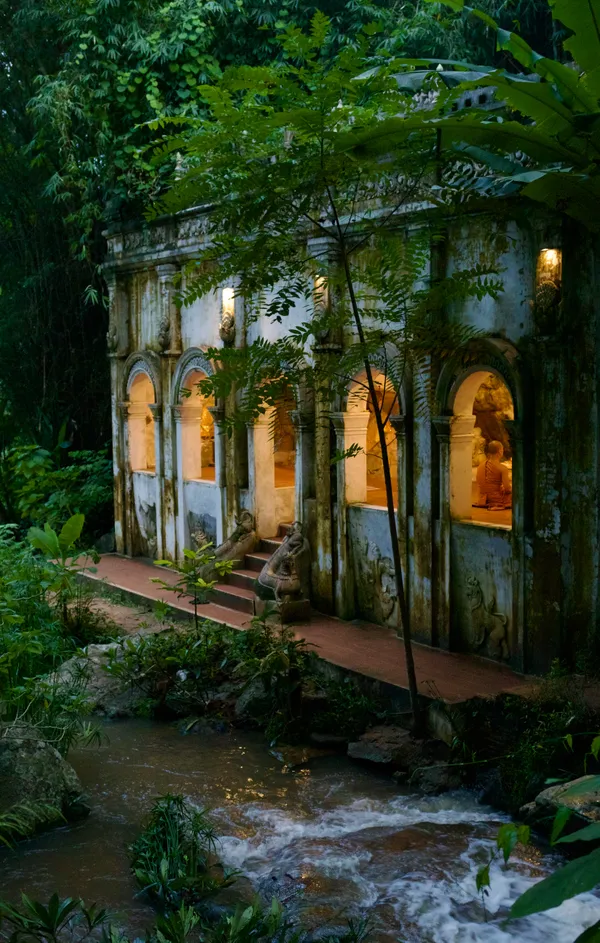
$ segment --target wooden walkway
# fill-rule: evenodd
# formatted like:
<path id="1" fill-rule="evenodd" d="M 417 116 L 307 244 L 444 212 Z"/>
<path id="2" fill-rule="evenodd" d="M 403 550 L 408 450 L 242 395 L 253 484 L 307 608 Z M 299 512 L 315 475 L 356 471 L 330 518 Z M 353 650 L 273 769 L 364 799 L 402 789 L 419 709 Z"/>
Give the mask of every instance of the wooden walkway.
<path id="1" fill-rule="evenodd" d="M 362 621 L 347 622 L 315 612 L 310 622 L 293 626 L 297 638 L 304 638 L 321 657 L 332 664 L 404 690 L 408 689 L 403 643 L 391 629 Z M 445 652 L 416 643 L 414 654 L 420 691 L 428 698 L 442 698 L 448 703 L 458 703 L 477 696 L 491 696 L 526 686 L 528 678 L 502 665 L 470 655 Z M 109 554 L 102 557 L 94 572 L 86 574 L 91 583 L 101 582 L 109 589 L 121 591 L 134 601 L 151 605 L 160 600 L 167 602 L 179 615 L 189 617 L 193 612 L 193 605 L 185 598 L 180 599 L 150 580 L 157 576 L 169 583 L 175 579 L 167 569 L 153 566 L 150 562 Z M 201 617 L 242 630 L 249 626 L 249 615 L 213 603 L 198 607 Z"/>

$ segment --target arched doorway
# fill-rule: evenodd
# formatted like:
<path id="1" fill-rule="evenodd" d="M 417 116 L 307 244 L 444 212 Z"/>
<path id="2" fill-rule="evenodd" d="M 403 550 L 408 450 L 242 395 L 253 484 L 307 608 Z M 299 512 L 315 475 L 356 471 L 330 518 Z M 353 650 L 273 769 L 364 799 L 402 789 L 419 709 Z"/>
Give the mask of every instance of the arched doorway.
<path id="1" fill-rule="evenodd" d="M 214 396 L 202 397 L 197 386 L 207 375 L 199 370 L 192 370 L 185 376 L 180 393 L 180 414 L 182 426 L 181 459 L 182 472 L 184 480 L 196 480 L 215 481 L 216 473 L 214 420 L 210 411 L 214 406 Z"/>
<path id="2" fill-rule="evenodd" d="M 451 511 L 454 518 L 486 525 L 512 526 L 512 447 L 506 423 L 514 420 L 514 408 L 512 396 L 506 382 L 497 374 L 489 371 L 479 370 L 466 377 L 456 392 L 450 442 L 451 450 L 450 481 Z"/>
<path id="3" fill-rule="evenodd" d="M 132 471 L 142 471 L 154 474 L 156 467 L 156 456 L 154 419 L 150 406 L 155 404 L 155 396 L 154 387 L 150 378 L 146 373 L 138 373 L 132 379 L 129 386 L 128 435 L 129 460 Z"/>

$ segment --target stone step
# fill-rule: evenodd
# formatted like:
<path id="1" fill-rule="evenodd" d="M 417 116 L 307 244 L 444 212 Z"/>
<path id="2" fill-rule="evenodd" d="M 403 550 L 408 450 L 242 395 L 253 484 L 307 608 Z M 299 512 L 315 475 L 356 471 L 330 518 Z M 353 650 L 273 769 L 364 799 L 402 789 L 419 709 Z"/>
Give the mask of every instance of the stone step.
<path id="1" fill-rule="evenodd" d="M 227 577 L 226 581 L 228 585 L 234 585 L 245 589 L 254 590 L 254 584 L 258 574 L 256 570 L 248 569 L 235 569 Z"/>
<path id="2" fill-rule="evenodd" d="M 255 596 L 254 591 L 237 586 L 223 583 L 218 583 L 213 588 L 211 601 L 223 607 L 247 613 L 250 615 L 254 615 L 254 602 Z"/>
<path id="3" fill-rule="evenodd" d="M 271 555 L 279 549 L 283 541 L 283 538 L 273 537 L 271 538 L 261 538 L 259 545 L 259 550 L 264 553 Z"/>
<path id="4" fill-rule="evenodd" d="M 246 554 L 245 559 L 245 569 L 259 574 L 263 568 L 265 563 L 269 560 L 272 555 L 271 553 L 259 552 L 255 552 L 251 554 Z"/>

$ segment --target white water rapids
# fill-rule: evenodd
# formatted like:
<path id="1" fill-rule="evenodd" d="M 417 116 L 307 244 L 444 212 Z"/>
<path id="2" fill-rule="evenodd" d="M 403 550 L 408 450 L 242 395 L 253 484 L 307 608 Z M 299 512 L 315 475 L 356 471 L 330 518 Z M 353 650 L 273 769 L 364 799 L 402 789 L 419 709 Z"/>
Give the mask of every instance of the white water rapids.
<path id="1" fill-rule="evenodd" d="M 109 741 L 103 747 L 74 751 L 71 757 L 93 809 L 88 820 L 45 833 L 20 845 L 16 851 L 0 851 L 0 897 L 18 901 L 21 891 L 45 902 L 55 890 L 60 896 L 76 896 L 108 907 L 131 938 L 144 935 L 156 915 L 138 890 L 129 868 L 127 845 L 135 838 L 155 798 L 168 792 L 184 794 L 199 806 L 211 808 L 221 840 L 219 855 L 229 867 L 239 869 L 266 898 L 277 892 L 292 915 L 313 930 L 344 926 L 348 917 L 369 918 L 373 926 L 372 943 L 572 943 L 585 928 L 600 919 L 600 899 L 588 893 L 545 914 L 507 924 L 508 909 L 518 895 L 561 862 L 533 846 L 520 851 L 506 869 L 498 860 L 491 868 L 491 889 L 483 907 L 475 886 L 476 870 L 489 859 L 502 817 L 465 791 L 430 800 L 401 792 L 388 776 L 380 776 L 339 756 L 319 757 L 306 768 L 291 771 L 270 755 L 261 736 L 239 732 L 182 736 L 170 726 L 134 720 L 105 725 Z M 244 900 L 254 891 L 245 881 Z"/>

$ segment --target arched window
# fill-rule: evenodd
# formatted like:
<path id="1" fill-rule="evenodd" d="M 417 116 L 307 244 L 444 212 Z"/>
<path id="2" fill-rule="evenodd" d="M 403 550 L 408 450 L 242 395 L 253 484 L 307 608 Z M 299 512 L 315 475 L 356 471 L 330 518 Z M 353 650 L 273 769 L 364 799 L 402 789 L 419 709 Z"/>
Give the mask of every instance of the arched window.
<path id="1" fill-rule="evenodd" d="M 514 407 L 511 393 L 503 379 L 494 373 L 479 369 L 464 379 L 456 394 L 454 404 L 454 417 L 451 427 L 451 509 L 454 517 L 473 520 L 479 523 L 512 526 L 512 450 L 506 422 L 514 419 Z"/>
<path id="2" fill-rule="evenodd" d="M 286 391 L 285 397 L 274 407 L 273 423 L 274 481 L 276 488 L 295 487 L 296 433 L 291 418 L 291 413 L 295 408 L 295 403 L 292 394 Z"/>
<path id="3" fill-rule="evenodd" d="M 365 403 L 369 414 L 366 445 L 366 502 L 373 505 L 387 507 L 383 466 L 381 441 L 376 421 L 372 398 L 369 393 Z M 391 423 L 391 418 L 399 413 L 398 397 L 388 378 L 383 373 L 374 378 L 378 401 L 381 411 L 389 460 L 394 498 L 394 505 L 397 506 L 398 496 L 397 441 L 396 435 Z"/>
<path id="4" fill-rule="evenodd" d="M 210 410 L 214 405 L 214 396 L 202 397 L 197 387 L 201 380 L 206 379 L 206 374 L 198 370 L 192 370 L 185 376 L 180 393 L 182 431 L 182 472 L 184 479 L 215 481 L 215 436 L 214 421 Z"/>
<path id="5" fill-rule="evenodd" d="M 134 376 L 129 387 L 128 432 L 129 454 L 130 466 L 133 471 L 142 471 L 154 473 L 156 466 L 155 439 L 155 429 L 154 418 L 149 406 L 155 403 L 155 396 L 154 387 L 150 378 L 146 373 L 139 373 Z"/>

